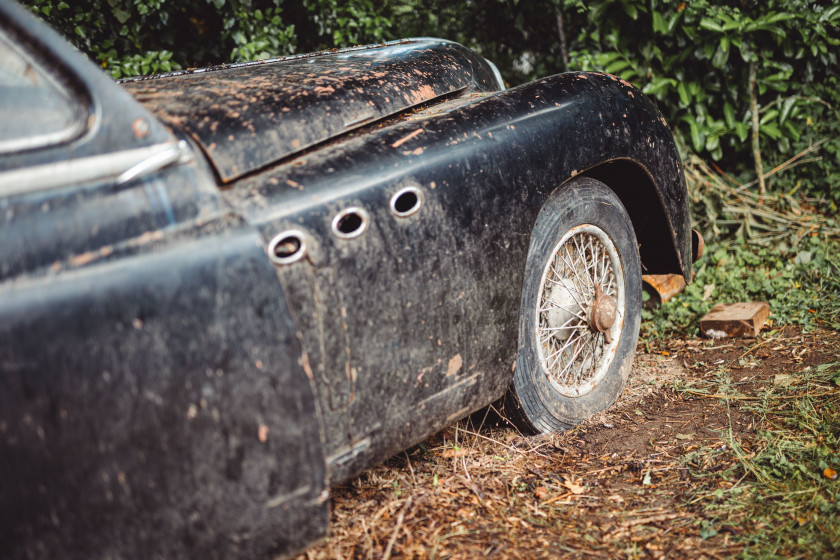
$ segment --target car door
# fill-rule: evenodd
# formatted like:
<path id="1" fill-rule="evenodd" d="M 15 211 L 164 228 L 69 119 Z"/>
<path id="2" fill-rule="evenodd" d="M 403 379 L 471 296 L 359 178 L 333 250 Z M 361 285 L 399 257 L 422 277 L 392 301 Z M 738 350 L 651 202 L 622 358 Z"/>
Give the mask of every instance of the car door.
<path id="1" fill-rule="evenodd" d="M 325 533 L 328 519 L 323 449 L 313 388 L 296 359 L 300 353 L 287 305 L 256 230 L 224 204 L 209 166 L 187 140 L 177 138 L 106 76 L 21 7 L 0 0 L 0 437 L 0 547 L 3 557 L 255 557 L 298 550 Z"/>

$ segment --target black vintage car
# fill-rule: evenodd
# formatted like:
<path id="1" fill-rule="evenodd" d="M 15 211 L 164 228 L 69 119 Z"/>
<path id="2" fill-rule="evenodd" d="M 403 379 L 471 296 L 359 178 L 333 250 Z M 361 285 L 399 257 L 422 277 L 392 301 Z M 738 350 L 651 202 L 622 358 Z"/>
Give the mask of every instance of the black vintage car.
<path id="1" fill-rule="evenodd" d="M 630 372 L 640 324 L 641 272 L 690 274 L 693 249 L 680 158 L 663 118 L 637 88 L 611 75 L 575 72 L 552 76 L 507 91 L 493 65 L 460 45 L 437 39 L 415 39 L 114 83 L 49 29 L 8 0 L 0 0 L 0 552 L 2 558 L 232 558 L 294 553 L 326 534 L 329 488 L 498 398 L 513 421 L 531 433 L 565 429 L 614 402 Z"/>

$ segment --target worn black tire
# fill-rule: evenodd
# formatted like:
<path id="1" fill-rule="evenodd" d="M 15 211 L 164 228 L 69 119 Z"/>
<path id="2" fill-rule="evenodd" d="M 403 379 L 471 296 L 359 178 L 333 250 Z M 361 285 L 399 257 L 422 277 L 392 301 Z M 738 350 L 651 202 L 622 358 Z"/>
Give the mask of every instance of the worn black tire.
<path id="1" fill-rule="evenodd" d="M 506 416 L 522 430 L 529 433 L 546 433 L 566 430 L 613 404 L 623 389 L 631 370 L 639 331 L 641 307 L 641 270 L 637 242 L 631 220 L 620 199 L 604 184 L 591 178 L 581 177 L 568 182 L 552 194 L 541 209 L 532 234 L 525 272 L 520 312 L 519 351 L 512 384 L 506 396 L 504 406 Z M 613 356 L 597 363 L 604 363 L 603 375 L 590 391 L 580 396 L 563 395 L 551 381 L 539 358 L 537 343 L 537 299 L 543 283 L 543 273 L 564 235 L 574 227 L 590 224 L 604 231 L 614 245 L 624 276 L 624 304 L 619 306 L 620 334 Z"/>

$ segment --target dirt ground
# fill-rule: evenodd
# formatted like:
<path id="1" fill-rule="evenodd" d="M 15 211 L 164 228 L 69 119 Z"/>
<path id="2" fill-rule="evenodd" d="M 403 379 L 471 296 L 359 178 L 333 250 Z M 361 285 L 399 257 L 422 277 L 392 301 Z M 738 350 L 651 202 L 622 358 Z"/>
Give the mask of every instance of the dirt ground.
<path id="1" fill-rule="evenodd" d="M 711 490 L 733 485 L 714 475 L 725 467 L 726 444 L 732 437 L 748 452 L 760 419 L 745 406 L 764 388 L 806 368 L 840 360 L 840 334 L 826 330 L 807 334 L 790 327 L 756 340 L 671 340 L 646 353 L 640 344 L 631 381 L 615 406 L 568 433 L 526 438 L 499 418 L 492 407 L 479 412 L 332 491 L 330 538 L 297 558 L 301 559 L 476 558 L 674 558 L 713 559 L 734 557 L 746 546 L 738 536 L 755 528 L 741 525 L 717 525 L 714 534 L 702 534 L 708 510 L 703 503 Z M 724 400 L 718 394 L 691 387 L 719 387 L 722 377 L 738 388 L 739 398 Z"/>

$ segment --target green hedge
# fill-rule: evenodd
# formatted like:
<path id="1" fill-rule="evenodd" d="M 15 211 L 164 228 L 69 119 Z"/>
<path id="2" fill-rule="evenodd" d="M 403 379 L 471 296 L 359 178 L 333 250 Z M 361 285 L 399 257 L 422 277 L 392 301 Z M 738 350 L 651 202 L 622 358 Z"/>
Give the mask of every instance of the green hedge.
<path id="1" fill-rule="evenodd" d="M 814 0 L 766 0 L 762 2 L 703 0 L 676 3 L 653 0 L 473 0 L 469 1 L 421 0 L 79 0 L 71 4 L 52 0 L 28 0 L 24 2 L 117 78 L 227 62 L 248 60 L 349 45 L 378 42 L 403 36 L 441 36 L 462 42 L 495 62 L 510 85 L 569 69 L 600 70 L 616 74 L 638 85 L 655 100 L 683 145 L 707 159 L 714 160 L 739 183 L 756 181 L 758 169 L 769 174 L 767 188 L 776 192 L 798 191 L 823 198 L 834 211 L 840 199 L 840 47 L 840 5 Z"/>

